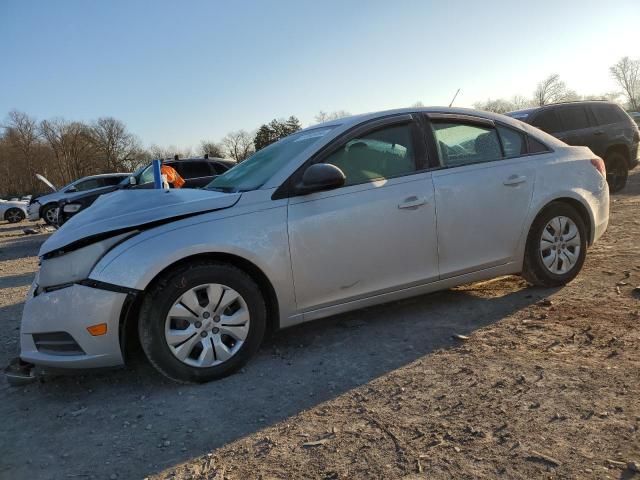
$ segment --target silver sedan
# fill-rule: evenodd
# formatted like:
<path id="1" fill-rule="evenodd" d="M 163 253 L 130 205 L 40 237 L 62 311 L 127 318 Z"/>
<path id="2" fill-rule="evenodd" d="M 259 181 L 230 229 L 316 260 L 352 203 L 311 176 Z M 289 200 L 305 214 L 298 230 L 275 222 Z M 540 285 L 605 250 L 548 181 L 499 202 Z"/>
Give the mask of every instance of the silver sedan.
<path id="1" fill-rule="evenodd" d="M 256 352 L 267 330 L 283 328 L 335 314 L 497 276 L 521 273 L 532 285 L 561 286 L 579 274 L 588 248 L 603 234 L 608 224 L 609 196 L 602 160 L 585 147 L 571 147 L 532 127 L 504 116 L 462 109 L 414 108 L 355 116 L 308 128 L 270 145 L 199 190 L 120 191 L 101 197 L 93 206 L 72 219 L 42 245 L 40 270 L 26 300 L 21 329 L 21 359 L 28 364 L 73 368 L 122 365 L 128 343 L 138 337 L 150 362 L 168 378 L 185 382 L 203 382 L 221 377 L 238 369 Z"/>

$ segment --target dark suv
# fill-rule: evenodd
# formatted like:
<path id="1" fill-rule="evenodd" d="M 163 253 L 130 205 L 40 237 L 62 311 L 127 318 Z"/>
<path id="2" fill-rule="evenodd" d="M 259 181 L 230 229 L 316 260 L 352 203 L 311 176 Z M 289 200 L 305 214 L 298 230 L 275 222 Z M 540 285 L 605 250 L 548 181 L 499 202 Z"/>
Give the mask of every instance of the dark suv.
<path id="1" fill-rule="evenodd" d="M 152 163 L 142 167 L 112 188 L 95 193 L 91 192 L 69 197 L 59 202 L 58 225 L 62 225 L 74 215 L 90 206 L 99 196 L 120 189 L 150 189 L 154 187 L 154 180 Z M 163 165 L 172 166 L 185 181 L 183 188 L 200 188 L 211 182 L 216 176 L 225 172 L 235 165 L 234 161 L 217 158 L 210 158 L 206 157 L 163 161 Z"/>
<path id="2" fill-rule="evenodd" d="M 638 165 L 638 145 L 640 141 L 640 133 L 636 124 L 632 119 L 618 104 L 605 101 L 581 101 L 554 104 L 507 113 L 507 115 L 530 124 L 554 136 L 570 145 L 587 146 L 597 155 L 604 159 L 607 172 L 607 180 L 611 192 L 620 191 L 626 184 L 629 170 Z"/>

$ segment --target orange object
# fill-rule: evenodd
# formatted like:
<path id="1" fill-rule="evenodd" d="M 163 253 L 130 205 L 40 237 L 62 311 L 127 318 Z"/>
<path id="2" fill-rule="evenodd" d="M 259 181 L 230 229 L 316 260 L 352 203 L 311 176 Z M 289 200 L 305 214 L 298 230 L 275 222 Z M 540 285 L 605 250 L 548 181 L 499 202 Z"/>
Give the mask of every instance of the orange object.
<path id="1" fill-rule="evenodd" d="M 185 181 L 172 166 L 162 165 L 161 168 L 161 174 L 166 176 L 167 182 L 172 184 L 173 188 L 181 188 L 185 183 Z"/>
<path id="2" fill-rule="evenodd" d="M 87 327 L 87 331 L 93 336 L 98 336 L 105 335 L 107 332 L 107 324 L 105 323 L 102 323 L 98 324 Z"/>

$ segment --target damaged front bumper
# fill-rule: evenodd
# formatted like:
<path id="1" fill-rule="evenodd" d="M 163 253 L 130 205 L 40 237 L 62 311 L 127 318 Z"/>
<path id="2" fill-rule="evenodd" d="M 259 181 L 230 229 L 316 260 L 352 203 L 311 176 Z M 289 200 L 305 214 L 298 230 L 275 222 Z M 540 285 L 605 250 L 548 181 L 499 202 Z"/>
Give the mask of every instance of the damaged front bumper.
<path id="1" fill-rule="evenodd" d="M 20 361 L 38 366 L 69 369 L 79 369 L 109 367 L 122 365 L 124 361 L 120 343 L 119 329 L 120 317 L 127 295 L 126 293 L 101 289 L 78 284 L 74 284 L 55 290 L 34 295 L 35 281 L 26 301 L 23 313 L 20 336 Z M 89 332 L 88 328 L 100 324 L 106 324 L 106 331 L 97 335 Z"/>

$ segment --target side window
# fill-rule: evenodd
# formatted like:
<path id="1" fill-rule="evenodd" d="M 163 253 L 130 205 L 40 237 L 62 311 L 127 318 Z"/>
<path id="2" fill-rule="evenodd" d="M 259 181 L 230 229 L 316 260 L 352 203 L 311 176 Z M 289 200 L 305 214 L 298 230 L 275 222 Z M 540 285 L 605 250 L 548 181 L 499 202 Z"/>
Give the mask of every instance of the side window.
<path id="1" fill-rule="evenodd" d="M 323 162 L 332 164 L 340 168 L 346 176 L 345 186 L 365 183 L 377 179 L 396 177 L 416 172 L 416 166 L 411 123 L 383 128 L 350 140 L 338 150 L 327 157 Z"/>
<path id="2" fill-rule="evenodd" d="M 599 105 L 592 105 L 591 108 L 599 125 L 604 125 L 611 124 L 623 121 L 624 117 L 616 106 L 607 104 L 603 104 Z"/>
<path id="3" fill-rule="evenodd" d="M 497 133 L 494 128 L 471 124 L 447 122 L 434 122 L 432 125 L 439 155 L 444 166 L 452 167 L 497 160 L 503 158 Z"/>
<path id="4" fill-rule="evenodd" d="M 526 138 L 524 134 L 508 127 L 498 126 L 497 128 L 502 144 L 506 158 L 516 157 L 527 153 L 527 147 Z"/>
<path id="5" fill-rule="evenodd" d="M 212 175 L 210 168 L 208 163 L 204 161 L 198 162 L 187 161 L 183 161 L 172 165 L 184 179 L 189 179 L 210 176 Z"/>
<path id="6" fill-rule="evenodd" d="M 104 186 L 111 186 L 116 185 L 122 182 L 122 180 L 126 177 L 105 177 L 101 180 L 103 180 Z"/>
<path id="7" fill-rule="evenodd" d="M 568 106 L 558 109 L 558 115 L 565 131 L 582 129 L 590 127 L 589 121 L 586 110 L 583 106 L 576 105 L 574 106 Z"/>
<path id="8" fill-rule="evenodd" d="M 550 151 L 548 147 L 537 140 L 529 136 L 528 136 L 527 140 L 528 146 L 528 153 L 531 154 L 541 153 Z"/>
<path id="9" fill-rule="evenodd" d="M 77 183 L 75 186 L 76 190 L 79 191 L 85 191 L 101 187 L 102 185 L 99 179 L 90 179 Z"/>
<path id="10" fill-rule="evenodd" d="M 554 109 L 547 109 L 543 110 L 537 114 L 531 123 L 534 126 L 546 132 L 551 134 L 563 131 L 562 125 Z"/>

